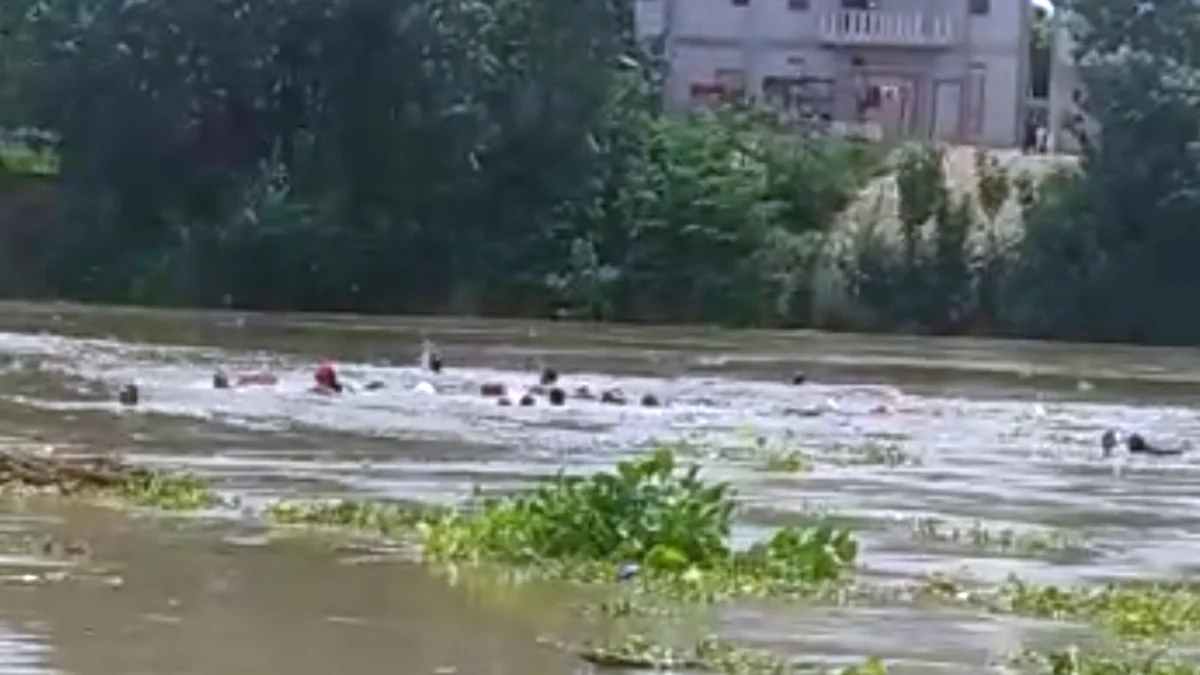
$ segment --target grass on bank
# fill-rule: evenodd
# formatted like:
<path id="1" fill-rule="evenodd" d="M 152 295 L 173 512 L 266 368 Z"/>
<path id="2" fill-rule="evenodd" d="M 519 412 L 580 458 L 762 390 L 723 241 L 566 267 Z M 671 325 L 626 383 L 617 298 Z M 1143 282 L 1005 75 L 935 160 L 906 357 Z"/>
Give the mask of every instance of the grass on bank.
<path id="1" fill-rule="evenodd" d="M 701 480 L 698 467 L 678 467 L 673 452 L 663 449 L 588 477 L 557 476 L 534 490 L 500 497 L 479 498 L 460 508 L 434 508 L 375 501 L 285 501 L 271 506 L 264 517 L 276 524 L 326 527 L 415 542 L 426 561 L 442 566 L 475 566 L 489 571 L 518 570 L 525 576 L 620 585 L 623 602 L 706 601 L 748 595 L 791 595 L 842 603 L 861 598 L 876 602 L 884 597 L 853 581 L 858 545 L 852 532 L 822 522 L 782 528 L 775 535 L 744 550 L 734 550 L 729 539 L 738 504 L 731 485 Z M 1200 631 L 1200 589 L 1189 585 L 1128 584 L 1075 588 L 1036 584 L 1016 579 L 996 587 L 973 587 L 949 577 L 933 576 L 903 596 L 1042 618 L 1085 622 L 1104 627 L 1133 645 L 1156 644 Z M 209 485 L 195 477 L 149 470 L 105 458 L 58 458 L 0 452 L 0 485 L 10 492 L 47 491 L 172 510 L 202 509 L 226 504 Z M 714 671 L 732 673 L 813 672 L 767 655 L 713 640 L 681 652 L 630 637 L 619 643 L 578 649 L 580 657 L 590 661 L 622 660 L 650 668 L 682 661 Z M 1024 671 L 1054 675 L 1178 675 L 1197 672 L 1164 658 L 1147 660 L 1145 653 L 1131 648 L 1128 653 L 1085 654 L 1074 651 L 1029 655 L 1021 661 Z M 883 665 L 871 662 L 845 673 L 880 673 Z"/>

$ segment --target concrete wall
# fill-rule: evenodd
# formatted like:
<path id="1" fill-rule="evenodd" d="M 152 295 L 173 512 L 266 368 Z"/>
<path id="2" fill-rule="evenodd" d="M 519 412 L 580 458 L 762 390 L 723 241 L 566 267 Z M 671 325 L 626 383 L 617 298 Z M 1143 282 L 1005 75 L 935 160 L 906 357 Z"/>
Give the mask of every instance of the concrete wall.
<path id="1" fill-rule="evenodd" d="M 985 99 L 984 108 L 986 112 L 983 132 L 978 141 L 999 147 L 1020 144 L 1026 114 L 1025 103 L 1029 88 L 1029 50 L 1030 30 L 1033 17 L 1032 6 L 1027 0 L 992 0 L 990 13 L 985 16 L 969 16 L 968 42 L 965 57 L 982 68 L 986 75 Z"/>
<path id="2" fill-rule="evenodd" d="M 869 63 L 868 72 L 903 72 L 917 78 L 917 133 L 932 133 L 936 83 L 959 83 L 963 96 L 961 114 L 966 133 L 956 140 L 999 146 L 1015 146 L 1022 136 L 1028 80 L 1028 46 L 1031 11 L 1028 0 L 992 0 L 989 15 L 971 16 L 967 0 L 877 0 L 879 11 L 926 11 L 950 15 L 960 39 L 953 45 L 903 48 L 824 46 L 820 43 L 820 16 L 841 9 L 841 0 L 808 0 L 808 10 L 790 9 L 788 0 L 750 0 L 746 6 L 735 6 L 732 0 L 639 0 L 639 27 L 666 29 L 669 22 L 668 55 L 673 66 L 666 99 L 671 107 L 686 108 L 691 102 L 691 85 L 695 82 L 714 82 L 718 70 L 742 70 L 749 94 L 759 95 L 763 78 L 805 76 L 836 79 L 843 96 L 852 83 L 851 58 L 858 57 Z M 973 73 L 983 73 L 983 122 L 977 130 L 969 126 L 973 102 L 969 100 Z"/>

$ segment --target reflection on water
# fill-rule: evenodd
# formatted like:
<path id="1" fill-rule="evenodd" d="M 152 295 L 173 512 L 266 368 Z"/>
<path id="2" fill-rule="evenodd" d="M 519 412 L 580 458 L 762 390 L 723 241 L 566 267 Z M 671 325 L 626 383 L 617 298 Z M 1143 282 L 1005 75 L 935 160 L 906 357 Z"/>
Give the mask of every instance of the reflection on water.
<path id="1" fill-rule="evenodd" d="M 0 589 L 0 616 L 39 618 L 56 648 L 51 656 L 27 638 L 25 652 L 9 650 L 0 635 L 0 673 L 8 667 L 48 665 L 66 672 L 102 675 L 212 673 L 326 675 L 330 673 L 449 672 L 535 675 L 571 672 L 563 656 L 536 646 L 534 626 L 491 621 L 487 612 L 471 606 L 458 591 L 430 581 L 424 571 L 406 564 L 356 564 L 352 552 L 337 553 L 324 546 L 298 541 L 259 545 L 250 536 L 197 531 L 194 527 L 163 527 L 104 512 L 76 508 L 64 517 L 60 532 L 88 532 L 96 548 L 94 570 L 62 582 Z"/>
<path id="2" fill-rule="evenodd" d="M 48 656 L 52 650 L 45 642 L 46 631 L 45 627 L 35 622 L 19 623 L 6 617 L 7 612 L 5 608 L 0 610 L 0 675 L 46 675 L 57 671 L 48 665 Z"/>
<path id="3" fill-rule="evenodd" d="M 474 486 L 511 489 L 564 468 L 582 472 L 606 466 L 656 440 L 688 440 L 698 449 L 744 445 L 753 434 L 814 457 L 811 473 L 766 471 L 760 458 L 702 454 L 707 471 L 736 483 L 749 509 L 737 533 L 741 539 L 823 508 L 851 521 L 863 535 L 866 573 L 886 580 L 966 566 L 980 578 L 1017 573 L 1058 582 L 1188 574 L 1200 549 L 1200 517 L 1191 505 L 1200 486 L 1200 466 L 1192 456 L 1107 461 L 1099 457 L 1098 436 L 1109 427 L 1141 430 L 1166 443 L 1189 444 L 1200 430 L 1188 397 L 1200 390 L 1200 361 L 1192 351 L 764 333 L 499 322 L 399 321 L 161 313 L 12 307 L 0 316 L 0 426 L 0 439 L 34 448 L 121 450 L 147 462 L 187 467 L 250 501 L 279 495 L 355 493 L 437 501 L 459 500 Z M 70 673 L 279 673 L 373 672 L 569 673 L 577 665 L 536 645 L 538 635 L 570 633 L 576 620 L 557 593 L 509 602 L 483 601 L 401 562 L 353 563 L 356 554 L 301 540 L 250 545 L 262 537 L 195 522 L 157 523 L 83 509 L 0 518 L 0 565 L 15 581 L 0 584 L 0 619 L 40 644 L 52 644 L 53 653 L 23 652 Z M 718 617 L 721 632 L 797 656 L 840 660 L 876 652 L 917 672 L 987 672 L 988 663 L 1026 643 L 1056 639 L 1066 629 L 1037 622 L 916 608 L 794 609 L 739 605 Z M 923 545 L 910 535 L 914 519 L 931 517 L 1017 529 L 1066 528 L 1088 543 L 1068 557 L 1040 559 Z M 533 385 L 533 364 L 544 358 L 564 372 L 564 385 L 654 394 L 667 403 L 657 410 L 573 400 L 564 408 L 504 408 L 478 394 L 481 382 Z M 66 582 L 21 583 L 48 573 L 33 541 L 48 531 L 89 540 L 93 553 Z M 384 381 L 381 391 L 333 399 L 306 394 L 315 355 L 339 359 L 347 381 Z M 216 367 L 273 370 L 282 378 L 278 387 L 216 392 L 209 379 Z M 425 336 L 437 342 L 449 365 L 431 396 L 416 389 L 430 377 L 414 365 Z M 838 460 L 872 445 L 912 460 L 899 465 Z M 143 403 L 123 410 L 112 399 L 116 387 L 139 382 Z M 791 386 L 791 372 L 806 369 L 813 384 Z"/>

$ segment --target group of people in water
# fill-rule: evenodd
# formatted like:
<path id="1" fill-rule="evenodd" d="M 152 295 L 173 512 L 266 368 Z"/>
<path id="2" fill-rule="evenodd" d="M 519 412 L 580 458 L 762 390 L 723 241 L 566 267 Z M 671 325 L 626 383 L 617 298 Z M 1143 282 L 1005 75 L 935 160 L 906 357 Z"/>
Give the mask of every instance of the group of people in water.
<path id="1" fill-rule="evenodd" d="M 565 406 L 569 398 L 621 406 L 631 402 L 620 389 L 607 389 L 596 393 L 585 385 L 576 387 L 570 394 L 560 384 L 558 371 L 549 367 L 542 368 L 536 385 L 514 390 L 502 382 L 492 381 L 481 383 L 478 391 L 481 396 L 494 399 L 502 406 L 534 406 L 542 398 L 552 406 Z M 1166 448 L 1149 443 L 1141 434 L 1133 433 L 1123 436 L 1111 428 L 1102 435 L 1100 445 L 1105 458 L 1112 457 L 1118 446 L 1123 445 L 1129 454 L 1160 456 L 1183 455 L 1183 448 Z M 226 389 L 278 385 L 279 379 L 275 374 L 265 371 L 242 373 L 231 376 L 223 369 L 213 373 L 212 384 L 213 389 Z M 343 381 L 334 365 L 328 361 L 320 361 L 313 373 L 313 384 L 309 391 L 316 394 L 334 396 L 355 391 L 355 387 Z M 437 352 L 427 349 L 422 358 L 424 368 L 432 375 L 442 374 L 445 362 Z M 140 393 L 137 385 L 129 384 L 122 388 L 118 395 L 119 403 L 129 406 L 139 403 Z M 655 408 L 663 404 L 655 394 L 645 393 L 637 400 L 642 407 Z M 423 381 L 413 389 L 418 392 L 433 394 L 438 390 L 430 381 Z M 367 391 L 383 389 L 386 385 L 379 380 L 362 384 L 361 389 Z M 806 374 L 799 372 L 792 377 L 792 384 L 801 385 L 807 381 Z"/>
<path id="2" fill-rule="evenodd" d="M 1175 456 L 1184 454 L 1184 448 L 1166 448 L 1147 442 L 1143 436 L 1137 433 L 1132 433 L 1124 438 L 1124 444 L 1128 453 L 1157 456 Z M 1117 431 L 1111 429 L 1104 432 L 1101 439 L 1101 445 L 1104 457 L 1109 458 L 1113 456 L 1115 450 L 1120 444 Z"/>
<path id="3" fill-rule="evenodd" d="M 542 398 L 552 406 L 565 406 L 569 398 L 593 401 L 613 405 L 627 405 L 630 401 L 620 389 L 611 389 L 595 392 L 586 386 L 578 386 L 570 394 L 559 384 L 559 374 L 554 368 L 542 367 L 537 385 L 514 390 L 503 382 L 485 382 L 479 385 L 480 396 L 496 399 L 500 406 L 534 406 Z M 273 373 L 262 371 L 242 373 L 231 375 L 221 368 L 212 375 L 212 387 L 216 390 L 278 385 L 280 379 Z M 308 391 L 316 394 L 334 396 L 355 391 L 359 388 L 343 381 L 334 365 L 326 359 L 318 364 L 313 373 L 313 384 Z M 444 361 L 438 353 L 427 351 L 422 358 L 424 368 L 432 375 L 443 373 Z M 137 385 L 129 384 L 122 388 L 118 396 L 119 402 L 127 406 L 139 403 L 140 393 Z M 663 404 L 655 394 L 647 393 L 636 399 L 641 406 L 650 408 L 659 407 Z M 432 394 L 438 391 L 430 381 L 424 381 L 415 386 L 413 391 Z M 363 391 L 372 391 L 385 388 L 385 382 L 371 381 L 360 386 Z"/>

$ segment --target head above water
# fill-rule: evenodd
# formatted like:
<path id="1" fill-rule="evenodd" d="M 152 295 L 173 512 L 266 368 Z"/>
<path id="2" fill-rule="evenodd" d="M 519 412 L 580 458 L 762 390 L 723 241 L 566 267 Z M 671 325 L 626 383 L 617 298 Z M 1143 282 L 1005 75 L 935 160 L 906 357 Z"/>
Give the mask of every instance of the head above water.
<path id="1" fill-rule="evenodd" d="M 1118 444 L 1117 434 L 1115 430 L 1109 429 L 1104 432 L 1101 439 L 1101 445 L 1105 456 L 1110 456 Z"/>
<path id="2" fill-rule="evenodd" d="M 548 367 L 543 367 L 540 376 L 540 384 L 544 386 L 549 386 L 554 384 L 557 382 L 559 375 L 555 369 Z"/>
<path id="3" fill-rule="evenodd" d="M 1147 452 L 1150 448 L 1145 440 L 1140 434 L 1135 433 L 1128 436 L 1126 440 L 1127 449 L 1131 452 L 1136 453 Z"/>
<path id="4" fill-rule="evenodd" d="M 419 363 L 420 366 L 436 374 L 442 371 L 444 364 L 440 352 L 433 342 L 426 338 L 422 342 L 422 348 Z"/>
<path id="5" fill-rule="evenodd" d="M 229 376 L 224 372 L 219 370 L 213 374 L 212 383 L 213 388 L 218 389 L 228 389 L 230 386 Z"/>
<path id="6" fill-rule="evenodd" d="M 122 405 L 131 406 L 138 404 L 140 397 L 140 392 L 137 384 L 127 384 L 119 390 L 118 400 Z"/>
<path id="7" fill-rule="evenodd" d="M 1127 451 L 1133 454 L 1146 454 L 1162 456 L 1182 454 L 1183 450 L 1176 448 L 1163 448 L 1151 444 L 1140 433 L 1130 433 L 1124 436 L 1124 444 Z M 1110 457 L 1121 441 L 1119 432 L 1109 429 L 1103 435 L 1101 441 L 1104 457 Z"/>
<path id="8" fill-rule="evenodd" d="M 322 361 L 318 366 L 314 374 L 314 378 L 318 386 L 339 391 L 342 389 L 338 376 L 335 369 L 331 363 L 327 361 Z"/>

